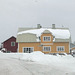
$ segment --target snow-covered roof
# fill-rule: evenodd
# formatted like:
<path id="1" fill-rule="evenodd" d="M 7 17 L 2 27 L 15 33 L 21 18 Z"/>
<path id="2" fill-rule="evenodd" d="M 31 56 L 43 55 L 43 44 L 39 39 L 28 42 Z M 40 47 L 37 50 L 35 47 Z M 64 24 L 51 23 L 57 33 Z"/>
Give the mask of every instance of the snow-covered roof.
<path id="1" fill-rule="evenodd" d="M 39 29 L 35 29 L 23 31 L 19 32 L 18 35 L 21 34 L 29 33 L 34 34 L 36 34 L 37 37 L 41 36 L 42 33 L 46 30 L 50 31 L 51 32 L 54 37 L 55 35 L 55 38 L 60 39 L 69 39 L 70 37 L 70 33 L 68 29 L 53 29 L 45 28 L 41 28 Z"/>

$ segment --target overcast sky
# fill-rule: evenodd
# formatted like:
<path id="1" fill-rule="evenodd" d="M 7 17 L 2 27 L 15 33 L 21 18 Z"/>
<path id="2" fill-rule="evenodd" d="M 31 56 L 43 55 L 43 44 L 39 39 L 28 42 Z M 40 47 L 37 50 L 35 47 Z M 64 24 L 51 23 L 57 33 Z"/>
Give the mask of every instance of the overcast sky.
<path id="1" fill-rule="evenodd" d="M 21 27 L 36 27 L 37 24 L 41 24 L 44 27 L 51 27 L 52 24 L 56 24 L 56 27 L 62 27 L 63 24 L 64 27 L 68 27 L 69 28 L 71 33 L 72 41 L 75 41 L 75 0 L 0 0 L 0 43 L 12 36 L 16 36 L 18 28 Z"/>

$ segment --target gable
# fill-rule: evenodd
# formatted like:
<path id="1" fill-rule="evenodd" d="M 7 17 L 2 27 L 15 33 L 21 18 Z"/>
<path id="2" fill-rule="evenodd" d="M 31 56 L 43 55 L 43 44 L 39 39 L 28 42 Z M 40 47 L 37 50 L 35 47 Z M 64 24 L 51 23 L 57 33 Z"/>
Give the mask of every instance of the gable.
<path id="1" fill-rule="evenodd" d="M 41 42 L 44 43 L 52 43 L 53 41 L 53 35 L 50 33 L 42 33 L 41 38 Z M 44 41 L 44 38 L 46 38 L 49 37 L 51 39 L 48 41 Z"/>
<path id="2" fill-rule="evenodd" d="M 13 36 L 3 42 L 1 43 L 5 43 L 8 42 L 12 40 L 16 41 L 16 38 Z"/>

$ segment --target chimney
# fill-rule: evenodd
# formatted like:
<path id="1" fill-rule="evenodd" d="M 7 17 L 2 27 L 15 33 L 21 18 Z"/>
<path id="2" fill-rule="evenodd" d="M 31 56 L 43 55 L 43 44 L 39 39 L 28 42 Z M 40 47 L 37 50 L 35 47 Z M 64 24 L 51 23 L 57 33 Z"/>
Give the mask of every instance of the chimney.
<path id="1" fill-rule="evenodd" d="M 55 24 L 52 24 L 52 29 L 55 29 Z"/>
<path id="2" fill-rule="evenodd" d="M 37 24 L 37 28 L 39 29 L 43 27 L 39 24 Z"/>

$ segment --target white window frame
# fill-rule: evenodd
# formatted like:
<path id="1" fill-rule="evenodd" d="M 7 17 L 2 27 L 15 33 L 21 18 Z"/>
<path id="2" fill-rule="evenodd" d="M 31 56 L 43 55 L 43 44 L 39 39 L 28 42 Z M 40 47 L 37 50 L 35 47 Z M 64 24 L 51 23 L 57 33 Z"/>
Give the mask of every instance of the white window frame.
<path id="1" fill-rule="evenodd" d="M 14 43 L 14 47 L 15 46 L 15 42 L 12 42 L 11 41 L 11 46 L 13 46 L 12 43 Z"/>
<path id="2" fill-rule="evenodd" d="M 43 46 L 43 52 L 50 52 L 51 50 L 51 46 Z M 44 47 L 50 47 L 50 50 L 48 51 L 44 50 Z"/>
<path id="3" fill-rule="evenodd" d="M 58 47 L 59 47 L 59 49 L 62 48 L 64 49 L 63 51 L 65 51 L 65 48 L 65 46 L 58 46 L 57 45 L 57 49 L 58 53 L 60 51 L 63 52 L 61 50 L 58 51 Z"/>
<path id="4" fill-rule="evenodd" d="M 33 51 L 31 52 L 34 52 L 34 47 L 23 47 L 23 53 L 25 53 L 24 50 L 24 48 L 33 48 Z M 27 53 L 27 52 L 26 51 L 26 53 Z M 28 53 L 29 53 L 29 52 L 28 51 Z"/>
<path id="5" fill-rule="evenodd" d="M 43 41 L 46 42 L 50 42 L 51 40 L 51 36 L 43 36 Z M 50 40 L 44 40 L 44 37 L 50 37 Z"/>

